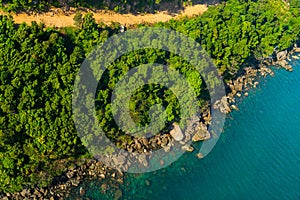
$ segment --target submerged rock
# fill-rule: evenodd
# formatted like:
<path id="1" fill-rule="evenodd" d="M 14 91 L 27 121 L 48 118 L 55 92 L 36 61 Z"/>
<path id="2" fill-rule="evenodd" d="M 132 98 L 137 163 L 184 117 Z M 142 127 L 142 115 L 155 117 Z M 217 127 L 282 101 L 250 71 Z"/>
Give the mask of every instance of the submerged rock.
<path id="1" fill-rule="evenodd" d="M 167 145 L 169 146 L 162 146 L 165 152 L 170 152 L 171 148 L 171 146 Z"/>
<path id="2" fill-rule="evenodd" d="M 123 195 L 121 190 L 117 190 L 115 193 L 114 198 L 114 200 L 118 200 L 122 198 L 122 194 Z"/>
<path id="3" fill-rule="evenodd" d="M 202 159 L 203 158 L 203 154 L 201 153 L 197 153 L 199 154 L 196 154 L 199 159 Z"/>
<path id="4" fill-rule="evenodd" d="M 106 193 L 106 192 L 109 188 L 109 186 L 105 183 L 103 183 L 100 188 L 101 193 Z"/>
<path id="5" fill-rule="evenodd" d="M 145 154 L 141 154 L 138 158 L 139 162 L 146 167 L 149 165 L 148 160 L 147 162 L 147 158 Z"/>
<path id="6" fill-rule="evenodd" d="M 80 187 L 79 192 L 80 196 L 83 196 L 85 193 L 85 191 L 83 187 Z"/>
<path id="7" fill-rule="evenodd" d="M 126 163 L 126 159 L 125 156 L 121 155 L 120 155 L 116 157 L 115 157 L 112 159 L 115 165 L 118 166 L 122 165 Z"/>
<path id="8" fill-rule="evenodd" d="M 151 184 L 149 180 L 145 180 L 145 184 L 146 186 L 150 186 Z"/>
<path id="9" fill-rule="evenodd" d="M 160 160 L 160 165 L 163 166 L 164 165 L 164 161 L 162 160 Z"/>

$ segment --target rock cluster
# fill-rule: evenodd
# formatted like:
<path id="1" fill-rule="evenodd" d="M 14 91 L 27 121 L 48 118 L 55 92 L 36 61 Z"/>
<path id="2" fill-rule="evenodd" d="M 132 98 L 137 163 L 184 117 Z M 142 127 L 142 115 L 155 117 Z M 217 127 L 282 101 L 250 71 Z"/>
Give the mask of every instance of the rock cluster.
<path id="1" fill-rule="evenodd" d="M 173 128 L 170 132 L 170 134 L 174 139 L 175 141 L 179 141 L 183 140 L 184 136 L 179 125 L 175 124 L 173 124 Z"/>
<path id="2" fill-rule="evenodd" d="M 237 78 L 229 81 L 226 86 L 227 88 L 227 96 L 222 97 L 222 99 L 216 101 L 212 108 L 219 109 L 223 113 L 227 114 L 227 113 L 231 112 L 231 109 L 238 110 L 237 106 L 234 105 L 236 97 L 242 97 L 242 92 L 246 98 L 250 94 L 246 91 L 252 88 L 256 88 L 259 82 L 255 81 L 258 77 L 265 77 L 269 75 L 274 76 L 274 72 L 267 66 L 277 66 L 283 68 L 288 71 L 293 71 L 293 69 L 286 60 L 289 60 L 289 56 L 292 56 L 293 59 L 300 59 L 299 57 L 293 54 L 296 52 L 300 52 L 300 48 L 295 44 L 291 51 L 286 50 L 279 52 L 274 52 L 275 56 L 268 58 L 264 59 L 263 62 L 256 67 L 246 67 L 242 73 L 237 76 Z"/>
<path id="3" fill-rule="evenodd" d="M 211 137 L 209 131 L 207 130 L 207 126 L 201 122 L 200 123 L 198 127 L 196 132 L 192 138 L 192 141 L 195 142 L 196 142 L 209 139 Z"/>
<path id="4" fill-rule="evenodd" d="M 84 179 L 96 180 L 103 185 L 107 185 L 106 189 L 98 187 L 104 193 L 108 192 L 109 185 L 113 185 L 118 189 L 122 183 L 123 185 L 123 173 L 113 169 L 107 167 L 99 162 L 95 160 L 81 160 L 72 167 L 68 168 L 64 174 L 58 177 L 55 177 L 52 184 L 46 188 L 41 188 L 37 187 L 34 189 L 24 189 L 20 192 L 13 194 L 1 194 L 0 197 L 1 200 L 24 200 L 28 199 L 45 200 L 63 200 L 68 197 L 72 199 L 82 199 L 81 197 L 85 195 L 85 190 L 84 186 L 80 186 L 81 184 Z M 74 194 L 71 197 L 71 189 L 79 186 L 78 194 Z M 119 192 L 116 196 L 120 196 Z"/>
<path id="5" fill-rule="evenodd" d="M 227 114 L 231 112 L 233 110 L 238 110 L 238 108 L 235 104 L 235 99 L 243 96 L 246 97 L 250 95 L 247 91 L 251 88 L 256 88 L 259 83 L 260 82 L 256 81 L 258 77 L 274 76 L 274 72 L 264 64 L 260 64 L 259 66 L 255 67 L 245 67 L 239 76 L 238 75 L 236 79 L 231 80 L 226 83 L 226 87 L 227 95 L 223 97 L 219 100 L 217 100 L 213 106 L 214 109 L 218 109 L 223 113 Z"/>

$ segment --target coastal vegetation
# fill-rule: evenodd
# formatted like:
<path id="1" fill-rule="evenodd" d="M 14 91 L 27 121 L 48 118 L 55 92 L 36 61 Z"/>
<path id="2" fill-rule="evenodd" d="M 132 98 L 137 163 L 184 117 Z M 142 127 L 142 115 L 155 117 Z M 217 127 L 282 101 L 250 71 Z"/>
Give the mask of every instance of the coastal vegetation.
<path id="1" fill-rule="evenodd" d="M 12 192 L 19 191 L 24 187 L 45 186 L 51 183 L 54 177 L 60 174 L 74 159 L 90 157 L 77 135 L 72 116 L 72 96 L 74 80 L 80 66 L 85 57 L 90 53 L 94 46 L 103 42 L 110 36 L 119 33 L 120 24 L 116 23 L 109 26 L 96 23 L 92 14 L 82 15 L 78 14 L 74 20 L 76 28 L 69 28 L 55 29 L 37 23 L 16 25 L 11 16 L 0 16 L 0 126 L 0 192 Z M 191 37 L 201 44 L 213 59 L 219 71 L 227 81 L 234 77 L 241 68 L 256 62 L 261 62 L 266 58 L 271 57 L 275 49 L 279 51 L 288 48 L 298 40 L 300 27 L 299 2 L 294 0 L 287 3 L 281 0 L 269 0 L 249 1 L 231 0 L 216 6 L 210 7 L 205 14 L 191 18 L 183 18 L 179 20 L 172 20 L 166 23 L 157 23 L 152 26 L 174 29 Z M 178 56 L 164 51 L 153 49 L 146 49 L 126 54 L 115 61 L 105 73 L 105 79 L 100 81 L 95 102 L 100 123 L 111 139 L 121 147 L 124 141 L 130 142 L 123 132 L 116 127 L 111 115 L 109 98 L 115 85 L 128 70 L 143 63 L 159 63 L 169 65 L 182 73 L 193 86 L 199 98 L 199 105 L 203 105 L 204 100 L 208 98 L 199 74 L 193 71 L 190 64 Z M 138 124 L 144 125 L 148 123 L 149 119 L 147 111 L 153 104 L 162 103 L 167 109 L 169 124 L 177 121 L 180 116 L 178 103 L 172 92 L 158 85 L 147 85 L 134 93 L 132 97 L 131 108 L 132 116 Z M 14 5 L 12 9 L 30 9 L 29 1 L 2 1 L 8 5 Z"/>

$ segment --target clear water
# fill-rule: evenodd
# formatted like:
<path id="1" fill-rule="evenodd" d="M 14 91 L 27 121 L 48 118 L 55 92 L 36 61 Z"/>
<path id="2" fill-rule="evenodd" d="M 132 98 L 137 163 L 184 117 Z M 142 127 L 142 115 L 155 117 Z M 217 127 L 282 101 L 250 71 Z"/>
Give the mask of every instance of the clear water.
<path id="1" fill-rule="evenodd" d="M 249 91 L 249 96 L 238 103 L 239 111 L 232 112 L 227 118 L 223 134 L 212 152 L 205 158 L 199 160 L 195 155 L 197 150 L 193 153 L 187 153 L 170 166 L 157 172 L 137 175 L 127 174 L 123 188 L 123 199 L 130 199 L 183 200 L 206 199 L 300 199 L 300 61 L 293 61 L 294 72 L 290 73 L 283 70 L 275 70 L 275 77 L 269 77 L 260 81 L 258 88 Z M 86 195 L 93 199 L 104 199 L 98 187 L 89 187 Z"/>

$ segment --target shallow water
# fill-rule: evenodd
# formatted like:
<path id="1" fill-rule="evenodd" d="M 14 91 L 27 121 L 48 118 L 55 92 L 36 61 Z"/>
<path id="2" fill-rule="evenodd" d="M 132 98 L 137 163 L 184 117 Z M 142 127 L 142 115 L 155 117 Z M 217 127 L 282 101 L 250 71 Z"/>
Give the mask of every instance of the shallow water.
<path id="1" fill-rule="evenodd" d="M 182 200 L 199 199 L 294 199 L 300 199 L 300 61 L 293 61 L 294 72 L 290 73 L 283 70 L 275 70 L 275 76 L 260 80 L 257 88 L 249 91 L 249 96 L 238 103 L 239 111 L 232 112 L 227 118 L 224 131 L 214 149 L 207 157 L 199 160 L 196 156 L 197 150 L 192 153 L 187 153 L 169 167 L 156 172 L 138 175 L 126 174 L 123 190 L 123 199 L 158 199 L 171 200 L 178 199 Z M 94 199 L 106 199 L 111 197 L 102 196 L 97 186 L 91 186 L 94 182 L 88 184 L 92 187 L 87 188 L 87 197 Z"/>

